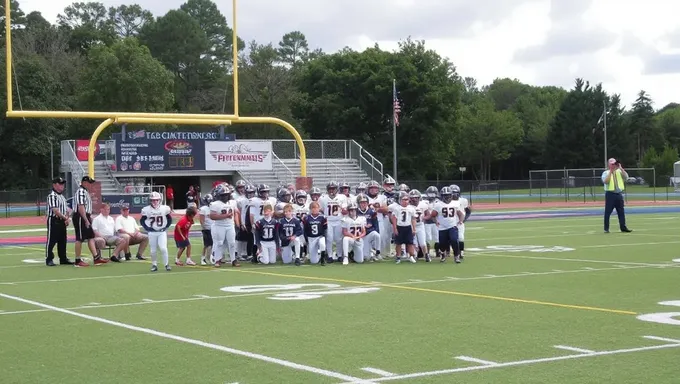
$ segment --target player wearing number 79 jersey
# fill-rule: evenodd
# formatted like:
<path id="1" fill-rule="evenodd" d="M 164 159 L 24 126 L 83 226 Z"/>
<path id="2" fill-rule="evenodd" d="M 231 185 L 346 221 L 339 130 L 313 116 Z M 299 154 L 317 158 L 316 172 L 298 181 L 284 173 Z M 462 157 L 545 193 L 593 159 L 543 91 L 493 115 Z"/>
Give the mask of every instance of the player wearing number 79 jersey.
<path id="1" fill-rule="evenodd" d="M 160 249 L 165 267 L 167 271 L 172 270 L 168 264 L 167 230 L 172 222 L 171 211 L 170 207 L 161 204 L 162 196 L 157 192 L 150 193 L 150 204 L 142 209 L 140 223 L 148 233 L 152 265 L 151 272 L 157 271 L 157 250 Z"/>

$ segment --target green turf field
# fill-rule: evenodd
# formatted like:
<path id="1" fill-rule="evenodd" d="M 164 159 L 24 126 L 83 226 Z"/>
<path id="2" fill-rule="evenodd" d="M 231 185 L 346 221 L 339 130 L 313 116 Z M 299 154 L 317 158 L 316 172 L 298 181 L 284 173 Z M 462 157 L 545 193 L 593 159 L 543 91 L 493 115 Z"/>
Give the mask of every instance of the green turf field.
<path id="1" fill-rule="evenodd" d="M 148 263 L 133 261 L 88 268 L 48 267 L 26 261 L 42 262 L 44 253 L 41 245 L 0 249 L 0 364 L 3 368 L 2 383 L 383 383 L 632 383 L 677 384 L 680 353 L 680 300 L 678 251 L 680 222 L 676 215 L 628 215 L 632 234 L 602 234 L 600 217 L 587 217 L 468 223 L 466 238 L 466 258 L 463 264 L 381 262 L 363 265 L 295 266 L 192 267 L 176 267 L 170 272 L 150 273 Z"/>

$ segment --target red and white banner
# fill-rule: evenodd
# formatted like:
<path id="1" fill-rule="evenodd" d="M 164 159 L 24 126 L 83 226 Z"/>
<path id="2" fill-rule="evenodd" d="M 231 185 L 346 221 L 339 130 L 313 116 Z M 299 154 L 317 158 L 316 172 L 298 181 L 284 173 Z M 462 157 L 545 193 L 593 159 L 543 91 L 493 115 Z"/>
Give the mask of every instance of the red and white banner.
<path id="1" fill-rule="evenodd" d="M 205 158 L 206 170 L 211 171 L 228 171 L 251 170 L 272 170 L 272 143 L 265 141 L 205 141 Z"/>
<path id="2" fill-rule="evenodd" d="M 75 150 L 76 156 L 79 161 L 88 161 L 88 156 L 89 146 L 90 140 L 75 140 Z M 104 157 L 98 155 L 102 154 L 102 150 L 106 145 L 104 141 L 98 141 L 95 147 L 95 160 L 100 160 Z"/>

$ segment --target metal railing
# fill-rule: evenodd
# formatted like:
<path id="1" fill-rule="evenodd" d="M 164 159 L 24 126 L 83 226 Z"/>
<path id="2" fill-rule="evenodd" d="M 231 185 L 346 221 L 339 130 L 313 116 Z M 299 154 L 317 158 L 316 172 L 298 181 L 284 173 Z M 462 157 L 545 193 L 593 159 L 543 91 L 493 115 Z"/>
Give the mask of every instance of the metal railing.
<path id="1" fill-rule="evenodd" d="M 287 173 L 287 177 L 283 177 L 283 179 L 279 174 L 279 172 L 277 172 L 276 167 L 273 167 L 272 171 L 276 177 L 279 181 L 284 180 L 291 180 L 291 182 L 295 182 L 295 175 L 287 165 L 272 151 L 273 158 L 285 169 Z"/>
<path id="2" fill-rule="evenodd" d="M 345 181 L 347 177 L 346 178 L 346 174 L 337 164 L 336 165 L 332 159 L 328 159 L 327 164 L 330 164 L 336 171 L 336 176 L 334 177 L 336 180 Z M 326 169 L 328 173 L 332 175 L 332 172 L 328 169 L 331 168 L 327 166 Z"/>
<path id="3" fill-rule="evenodd" d="M 82 179 L 86 174 L 84 169 L 81 163 L 77 158 L 74 148 L 75 142 L 73 141 L 61 141 L 61 164 L 66 167 L 67 171 L 72 174 L 72 184 L 71 184 L 73 188 L 79 186 Z"/>
<path id="4" fill-rule="evenodd" d="M 383 168 L 383 164 L 378 160 L 369 152 L 364 149 L 360 144 L 353 140 L 349 140 L 349 157 L 357 161 L 360 168 L 366 172 L 370 180 L 375 180 L 381 183 L 384 177 Z"/>

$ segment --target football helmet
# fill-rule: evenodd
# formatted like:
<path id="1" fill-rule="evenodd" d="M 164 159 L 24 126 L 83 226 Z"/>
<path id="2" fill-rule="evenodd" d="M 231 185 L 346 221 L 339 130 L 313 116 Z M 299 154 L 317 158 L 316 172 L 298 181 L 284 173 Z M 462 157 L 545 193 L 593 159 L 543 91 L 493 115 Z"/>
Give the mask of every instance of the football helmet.
<path id="1" fill-rule="evenodd" d="M 347 182 L 342 182 L 340 185 L 339 189 L 339 193 L 344 195 L 349 196 L 351 189 L 350 184 Z"/>
<path id="2" fill-rule="evenodd" d="M 290 203 L 292 198 L 292 196 L 288 189 L 284 187 L 284 188 L 279 189 L 277 196 L 278 200 L 285 203 Z"/>
<path id="3" fill-rule="evenodd" d="M 350 203 L 347 208 L 347 212 L 349 217 L 353 218 L 353 219 L 357 217 L 357 210 L 358 208 L 356 204 L 354 203 Z"/>
<path id="4" fill-rule="evenodd" d="M 438 197 L 439 193 L 439 192 L 436 186 L 429 186 L 426 190 L 426 198 L 431 202 L 435 200 Z"/>
<path id="5" fill-rule="evenodd" d="M 399 185 L 398 190 L 404 192 L 409 192 L 410 190 L 409 186 L 403 183 Z"/>
<path id="6" fill-rule="evenodd" d="M 405 206 L 409 204 L 409 202 L 410 198 L 408 193 L 404 191 L 400 191 L 398 195 L 398 203 L 403 206 Z"/>
<path id="7" fill-rule="evenodd" d="M 158 192 L 155 191 L 150 194 L 149 199 L 150 203 L 153 208 L 157 208 L 160 206 L 162 198 L 161 194 Z"/>
<path id="8" fill-rule="evenodd" d="M 441 189 L 440 194 L 441 200 L 446 204 L 447 204 L 452 201 L 453 195 L 451 188 L 447 186 L 446 186 Z"/>
<path id="9" fill-rule="evenodd" d="M 318 201 L 322 193 L 321 192 L 320 188 L 316 187 L 313 187 L 310 191 L 310 196 L 312 201 Z"/>
<path id="10" fill-rule="evenodd" d="M 334 198 L 336 195 L 338 191 L 338 183 L 335 181 L 331 181 L 327 184 L 326 189 L 327 193 L 330 198 Z"/>
<path id="11" fill-rule="evenodd" d="M 393 190 L 396 183 L 396 182 L 391 176 L 387 176 L 384 180 L 383 182 L 383 186 L 384 190 L 390 192 Z"/>
<path id="12" fill-rule="evenodd" d="M 249 199 L 254 197 L 256 193 L 256 189 L 253 185 L 249 184 L 245 186 L 245 197 Z"/>
<path id="13" fill-rule="evenodd" d="M 366 194 L 367 184 L 363 182 L 361 182 L 355 187 L 355 191 L 356 195 L 362 194 Z"/>
<path id="14" fill-rule="evenodd" d="M 368 183 L 366 191 L 369 197 L 373 198 L 377 197 L 380 191 L 380 186 L 377 181 L 373 180 Z"/>
<path id="15" fill-rule="evenodd" d="M 264 200 L 268 198 L 269 196 L 270 189 L 268 185 L 264 184 L 260 184 L 257 189 L 257 196 Z"/>
<path id="16" fill-rule="evenodd" d="M 297 190 L 295 194 L 295 201 L 298 205 L 302 206 L 306 204 L 308 196 L 307 192 L 303 190 Z"/>
<path id="17" fill-rule="evenodd" d="M 412 205 L 417 206 L 419 203 L 422 197 L 421 193 L 416 189 L 414 189 L 409 192 L 410 201 Z"/>
<path id="18" fill-rule="evenodd" d="M 204 205 L 210 205 L 210 204 L 213 200 L 213 195 L 211 194 L 205 194 L 201 199 L 201 204 Z"/>
<path id="19" fill-rule="evenodd" d="M 458 200 L 460 197 L 460 188 L 456 185 L 455 184 L 450 187 L 452 195 L 453 200 Z"/>

